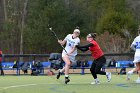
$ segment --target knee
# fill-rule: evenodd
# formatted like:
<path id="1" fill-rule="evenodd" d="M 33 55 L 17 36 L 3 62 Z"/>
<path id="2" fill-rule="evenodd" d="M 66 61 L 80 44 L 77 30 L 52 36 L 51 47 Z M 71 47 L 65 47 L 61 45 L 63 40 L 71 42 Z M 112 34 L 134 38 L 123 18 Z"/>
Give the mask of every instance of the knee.
<path id="1" fill-rule="evenodd" d="M 140 74 L 140 68 L 139 68 L 137 70 Z"/>
<path id="2" fill-rule="evenodd" d="M 67 66 L 71 66 L 71 62 L 67 62 L 66 64 Z"/>
<path id="3" fill-rule="evenodd" d="M 95 73 L 98 73 L 100 70 L 101 69 L 95 69 Z"/>
<path id="4" fill-rule="evenodd" d="M 136 70 L 138 72 L 140 72 L 140 67 L 136 67 L 135 71 Z"/>

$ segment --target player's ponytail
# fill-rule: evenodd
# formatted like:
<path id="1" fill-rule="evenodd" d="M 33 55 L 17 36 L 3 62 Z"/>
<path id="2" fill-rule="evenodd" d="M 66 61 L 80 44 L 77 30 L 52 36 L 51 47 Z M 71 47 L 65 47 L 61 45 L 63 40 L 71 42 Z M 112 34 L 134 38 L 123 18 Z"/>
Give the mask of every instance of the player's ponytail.
<path id="1" fill-rule="evenodd" d="M 76 26 L 75 29 L 79 29 L 79 26 Z"/>
<path id="2" fill-rule="evenodd" d="M 93 34 L 93 38 L 96 38 L 97 34 L 95 33 L 91 33 Z"/>

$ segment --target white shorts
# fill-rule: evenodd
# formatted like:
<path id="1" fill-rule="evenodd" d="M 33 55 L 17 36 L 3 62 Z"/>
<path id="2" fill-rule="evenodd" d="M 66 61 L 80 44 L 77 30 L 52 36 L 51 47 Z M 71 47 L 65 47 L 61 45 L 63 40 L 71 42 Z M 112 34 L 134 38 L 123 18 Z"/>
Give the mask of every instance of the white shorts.
<path id="1" fill-rule="evenodd" d="M 63 53 L 62 54 L 62 58 L 66 56 L 68 56 L 70 61 L 73 63 L 75 63 L 76 62 L 75 57 L 76 56 L 69 56 Z"/>
<path id="2" fill-rule="evenodd" d="M 140 61 L 140 56 L 135 56 L 134 59 L 133 63 L 139 63 Z"/>

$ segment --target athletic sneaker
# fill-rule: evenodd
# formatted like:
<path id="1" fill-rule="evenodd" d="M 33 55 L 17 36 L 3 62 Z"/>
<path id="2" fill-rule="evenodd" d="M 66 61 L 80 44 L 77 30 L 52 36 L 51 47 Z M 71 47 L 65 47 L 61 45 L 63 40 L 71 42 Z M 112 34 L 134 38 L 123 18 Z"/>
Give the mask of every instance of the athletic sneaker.
<path id="1" fill-rule="evenodd" d="M 137 82 L 135 83 L 140 83 L 140 79 L 139 79 L 135 81 Z"/>
<path id="2" fill-rule="evenodd" d="M 107 72 L 106 76 L 109 83 L 111 80 L 111 72 Z"/>
<path id="3" fill-rule="evenodd" d="M 61 75 L 61 72 L 59 71 L 56 78 L 59 79 Z"/>
<path id="4" fill-rule="evenodd" d="M 140 77 L 138 77 L 138 80 L 137 78 L 136 83 L 140 83 Z"/>
<path id="5" fill-rule="evenodd" d="M 95 81 L 91 82 L 91 84 L 100 84 L 99 80 L 93 80 Z"/>
<path id="6" fill-rule="evenodd" d="M 69 77 L 65 77 L 65 83 L 66 85 L 69 81 L 70 83 L 70 81 Z"/>

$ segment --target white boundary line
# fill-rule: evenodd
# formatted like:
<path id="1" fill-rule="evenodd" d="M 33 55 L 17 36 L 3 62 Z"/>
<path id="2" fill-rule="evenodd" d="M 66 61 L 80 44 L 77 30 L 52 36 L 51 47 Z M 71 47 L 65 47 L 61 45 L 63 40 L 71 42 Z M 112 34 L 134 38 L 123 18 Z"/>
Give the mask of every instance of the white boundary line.
<path id="1" fill-rule="evenodd" d="M 12 88 L 24 87 L 31 86 L 42 85 L 40 84 L 45 85 L 62 85 L 58 83 L 40 83 L 38 84 L 28 84 L 20 85 L 16 85 L 4 87 L 0 87 L 0 90 L 4 90 Z M 81 82 L 83 83 L 79 83 L 80 84 L 91 84 L 87 82 Z M 74 82 L 70 82 L 72 83 L 68 83 L 71 84 L 79 84 Z M 64 85 L 65 85 L 65 84 L 64 83 Z"/>
<path id="2" fill-rule="evenodd" d="M 12 88 L 24 87 L 31 86 L 44 85 L 64 85 L 66 84 L 54 83 L 39 83 L 37 84 L 28 84 L 20 85 L 16 85 L 4 87 L 0 87 L 0 90 L 4 90 Z M 82 84 L 86 84 L 91 85 L 90 82 L 81 82 L 83 83 L 79 82 L 81 83 L 71 82 L 67 85 L 71 84 L 69 85 L 73 84 L 77 84 L 75 85 L 80 84 L 78 85 Z M 102 83 L 103 83 L 103 82 L 102 81 Z"/>
<path id="3" fill-rule="evenodd" d="M 38 84 L 26 84 L 24 85 L 18 85 L 5 87 L 0 87 L 0 90 L 5 90 L 11 88 L 16 88 L 21 87 L 34 86 Z"/>

